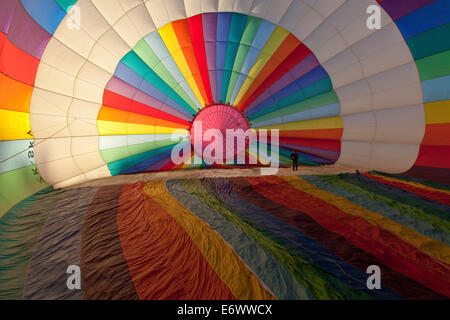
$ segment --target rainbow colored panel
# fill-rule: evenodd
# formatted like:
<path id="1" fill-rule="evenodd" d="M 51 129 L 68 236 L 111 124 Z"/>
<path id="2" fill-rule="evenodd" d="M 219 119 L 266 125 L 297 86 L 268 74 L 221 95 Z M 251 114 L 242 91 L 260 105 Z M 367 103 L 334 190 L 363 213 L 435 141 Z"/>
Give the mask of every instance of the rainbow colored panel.
<path id="1" fill-rule="evenodd" d="M 4 216 L 0 225 L 0 237 L 4 245 L 0 246 L 0 299 L 119 299 L 242 300 L 301 299 L 354 300 L 449 299 L 450 252 L 449 222 L 450 189 L 444 185 L 401 176 L 372 172 L 367 174 L 318 175 L 314 176 L 213 178 L 142 182 L 120 185 L 52 190 L 37 193 L 16 206 Z M 81 267 L 82 286 L 81 290 L 68 290 L 66 269 L 70 263 Z M 366 268 L 372 264 L 382 269 L 381 289 L 368 290 Z"/>

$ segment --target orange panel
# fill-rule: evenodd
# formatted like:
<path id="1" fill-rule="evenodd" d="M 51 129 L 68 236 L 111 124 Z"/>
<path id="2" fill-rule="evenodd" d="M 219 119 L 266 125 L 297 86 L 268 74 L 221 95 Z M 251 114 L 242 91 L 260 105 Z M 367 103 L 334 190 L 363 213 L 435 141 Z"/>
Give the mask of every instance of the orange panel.
<path id="1" fill-rule="evenodd" d="M 446 123 L 444 124 L 427 124 L 424 138 L 422 142 L 422 145 L 450 145 L 450 123 Z"/>
<path id="2" fill-rule="evenodd" d="M 300 130 L 280 131 L 279 137 L 299 138 L 317 139 L 340 140 L 342 136 L 343 132 L 343 128 L 338 128 L 336 129 L 328 129 L 306 130 Z"/>
<path id="3" fill-rule="evenodd" d="M 240 109 L 245 102 L 252 94 L 270 75 L 297 47 L 301 45 L 301 43 L 296 37 L 291 34 L 289 34 L 272 56 L 263 68 L 244 95 L 238 106 Z"/>
<path id="4" fill-rule="evenodd" d="M 23 112 L 29 112 L 29 108 L 33 87 L 16 80 L 12 79 L 4 74 L 0 72 L 0 109 L 4 109 Z"/>
<path id="5" fill-rule="evenodd" d="M 179 20 L 172 23 L 173 28 L 179 42 L 180 47 L 182 48 L 183 54 L 188 64 L 195 81 L 204 100 L 208 104 L 213 103 L 208 98 L 208 96 L 206 92 L 198 65 L 194 49 L 192 43 L 191 39 L 190 32 L 187 20 Z"/>
<path id="6" fill-rule="evenodd" d="M 186 126 L 181 124 L 148 116 L 121 110 L 104 106 L 103 106 L 100 111 L 98 115 L 98 120 L 102 120 L 118 122 L 127 123 L 141 124 L 148 125 L 154 125 L 173 128 L 187 128 Z"/>

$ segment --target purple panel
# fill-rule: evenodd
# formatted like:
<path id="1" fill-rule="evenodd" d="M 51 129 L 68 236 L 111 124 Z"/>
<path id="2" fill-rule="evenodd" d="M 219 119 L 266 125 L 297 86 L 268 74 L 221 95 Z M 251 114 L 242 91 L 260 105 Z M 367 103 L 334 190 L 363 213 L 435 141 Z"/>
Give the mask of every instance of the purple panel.
<path id="1" fill-rule="evenodd" d="M 394 21 L 418 9 L 431 3 L 437 0 L 385 0 L 379 4 L 381 5 Z"/>
<path id="2" fill-rule="evenodd" d="M 429 181 L 434 181 L 450 185 L 450 169 L 419 166 L 414 166 L 409 170 L 404 175 L 418 178 Z"/>
<path id="3" fill-rule="evenodd" d="M 299 63 L 281 78 L 270 87 L 247 107 L 244 111 L 247 113 L 263 102 L 268 99 L 274 94 L 278 92 L 296 80 L 300 78 L 315 68 L 320 65 L 320 64 L 314 54 L 311 54 Z"/>
<path id="4" fill-rule="evenodd" d="M 159 161 L 153 164 L 144 170 L 144 172 L 159 171 L 167 164 L 172 160 L 170 156 L 168 157 L 166 157 Z"/>
<path id="5" fill-rule="evenodd" d="M 37 23 L 31 18 L 20 3 L 17 7 L 12 18 L 7 35 L 9 40 L 17 47 L 28 53 L 38 59 L 40 59 L 46 47 L 48 42 L 52 36 L 47 32 Z"/>
<path id="6" fill-rule="evenodd" d="M 331 162 L 335 162 L 339 159 L 340 151 L 330 150 L 310 147 L 308 146 L 304 146 L 296 145 L 292 144 L 280 143 L 280 147 L 291 150 L 295 150 L 303 153 L 312 155 L 322 159 L 328 160 Z"/>
<path id="7" fill-rule="evenodd" d="M 217 17 L 217 13 L 208 13 L 202 15 L 203 28 L 205 45 L 205 49 L 208 68 L 213 101 L 216 102 L 218 101 L 217 96 L 217 87 L 216 70 L 216 39 Z"/>
<path id="8" fill-rule="evenodd" d="M 1 0 L 0 3 L 0 30 L 7 35 L 9 27 L 17 5 L 18 5 L 19 1 L 17 0 Z"/>
<path id="9" fill-rule="evenodd" d="M 134 87 L 121 80 L 116 77 L 112 77 L 104 89 L 111 91 L 128 98 L 160 110 L 178 117 L 187 121 L 191 121 L 191 118 L 184 114 L 183 114 L 169 106 L 164 104 L 160 101 L 148 95 Z"/>

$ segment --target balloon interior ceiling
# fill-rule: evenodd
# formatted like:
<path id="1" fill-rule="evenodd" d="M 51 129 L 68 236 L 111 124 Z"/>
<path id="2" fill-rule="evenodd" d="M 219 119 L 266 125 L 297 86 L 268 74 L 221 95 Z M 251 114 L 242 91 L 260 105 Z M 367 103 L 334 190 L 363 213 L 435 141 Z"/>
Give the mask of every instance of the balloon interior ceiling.
<path id="1" fill-rule="evenodd" d="M 0 157 L 1 212 L 49 184 L 57 188 L 112 175 L 207 166 L 207 162 L 195 163 L 196 152 L 179 165 L 171 161 L 172 148 L 180 143 L 191 144 L 193 122 L 201 119 L 205 129 L 279 129 L 280 165 L 288 165 L 291 150 L 299 151 L 301 163 L 313 165 L 337 163 L 395 174 L 402 173 L 438 181 L 449 181 L 450 149 L 450 2 L 446 0 L 335 0 L 331 1 L 295 0 L 157 0 L 151 1 L 129 0 L 1 0 L 0 5 Z M 367 6 L 381 5 L 382 29 L 367 28 Z M 247 144 L 246 157 L 255 156 Z"/>

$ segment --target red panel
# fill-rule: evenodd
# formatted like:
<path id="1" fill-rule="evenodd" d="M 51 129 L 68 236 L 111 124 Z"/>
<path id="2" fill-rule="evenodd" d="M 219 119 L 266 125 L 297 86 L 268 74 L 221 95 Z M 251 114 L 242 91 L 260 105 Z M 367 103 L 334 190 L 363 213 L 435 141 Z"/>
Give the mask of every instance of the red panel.
<path id="1" fill-rule="evenodd" d="M 105 89 L 103 99 L 103 104 L 110 107 L 139 114 L 145 115 L 169 121 L 178 123 L 186 126 L 190 126 L 189 122 L 183 119 L 177 117 L 144 104 L 138 102 Z"/>
<path id="2" fill-rule="evenodd" d="M 229 289 L 209 264 L 196 245 L 178 222 L 163 208 L 150 197 L 143 193 L 144 183 L 140 182 L 133 184 L 125 185 L 120 199 L 117 220 L 123 252 L 128 264 L 129 270 L 137 292 L 140 299 L 149 300 L 157 299 L 164 300 L 186 300 L 219 299 L 227 300 L 235 298 Z"/>
<path id="3" fill-rule="evenodd" d="M 172 22 L 172 25 L 178 41 L 196 84 L 204 100 L 207 105 L 213 102 L 211 99 L 210 101 L 206 92 L 205 87 L 203 83 L 203 79 L 197 61 L 196 53 L 194 52 L 194 48 L 191 39 L 191 33 L 189 29 L 188 23 L 185 19 Z"/>
<path id="4" fill-rule="evenodd" d="M 450 146 L 450 123 L 444 123 L 442 124 L 427 124 L 424 138 L 422 142 L 422 145 Z"/>
<path id="5" fill-rule="evenodd" d="M 420 148 L 419 154 L 415 164 L 415 166 L 431 167 L 438 168 L 445 168 L 450 169 L 450 146 L 432 146 L 422 145 Z"/>
<path id="6" fill-rule="evenodd" d="M 279 177 L 273 176 L 269 177 L 246 177 L 256 191 L 275 202 L 307 214 L 326 229 L 338 233 L 360 248 L 370 253 L 389 267 L 446 296 L 450 296 L 450 288 L 448 274 L 448 267 L 445 263 L 438 261 L 407 242 L 401 239 L 384 229 L 370 223 L 364 219 L 347 213 L 333 205 L 295 188 Z"/>
<path id="7" fill-rule="evenodd" d="M 9 76 L 9 77 L 29 85 L 34 86 L 35 79 L 37 71 L 40 61 L 34 57 L 25 52 L 18 48 L 8 40 L 4 34 L 0 32 L 0 48 L 1 52 L 0 57 L 0 71 Z"/>
<path id="8" fill-rule="evenodd" d="M 202 15 L 197 15 L 187 19 L 194 51 L 197 58 L 198 65 L 206 92 L 210 104 L 213 101 L 208 69 L 206 54 L 204 43 L 203 27 L 202 20 Z"/>
<path id="9" fill-rule="evenodd" d="M 417 186 L 406 183 L 399 182 L 387 180 L 381 177 L 374 176 L 369 174 L 363 174 L 366 176 L 381 183 L 392 186 L 396 188 L 410 192 L 425 198 L 448 205 L 450 205 L 450 194 L 442 192 L 429 190 L 430 189 L 421 188 Z"/>
<path id="10" fill-rule="evenodd" d="M 263 93 L 271 86 L 299 63 L 311 54 L 311 50 L 302 43 L 273 71 L 270 75 L 255 91 L 250 97 L 242 106 L 239 110 L 244 110 L 256 99 Z"/>
<path id="11" fill-rule="evenodd" d="M 320 148 L 329 150 L 340 151 L 341 149 L 341 143 L 339 140 L 309 139 L 296 138 L 284 137 L 280 137 L 280 143 L 292 144 L 296 145 L 307 146 L 316 148 Z"/>

